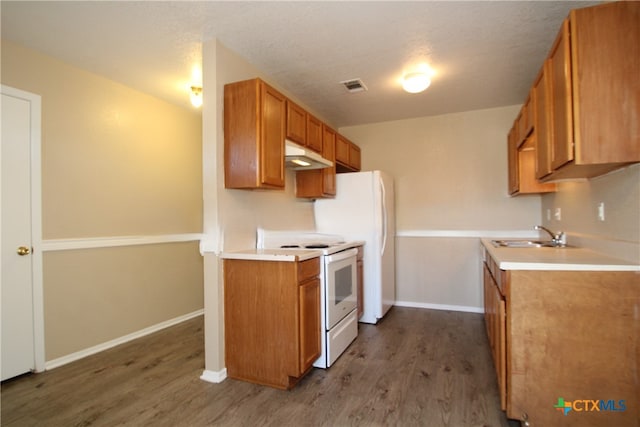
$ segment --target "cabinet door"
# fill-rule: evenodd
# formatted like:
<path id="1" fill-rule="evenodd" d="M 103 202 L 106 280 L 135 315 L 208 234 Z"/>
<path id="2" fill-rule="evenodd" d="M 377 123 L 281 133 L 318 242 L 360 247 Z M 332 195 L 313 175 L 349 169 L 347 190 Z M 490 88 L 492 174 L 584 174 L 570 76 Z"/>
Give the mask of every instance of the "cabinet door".
<path id="1" fill-rule="evenodd" d="M 537 179 L 541 179 L 551 173 L 550 148 L 551 133 L 549 116 L 550 112 L 550 103 L 548 77 L 550 72 L 551 60 L 546 60 L 534 83 L 533 89 L 534 105 L 534 126 L 536 137 L 536 141 L 535 150 L 536 154 L 535 175 Z"/>
<path id="2" fill-rule="evenodd" d="M 521 109 L 520 114 L 518 117 L 518 146 L 524 142 L 528 134 L 528 130 L 529 100 L 529 98 L 523 105 Z"/>
<path id="3" fill-rule="evenodd" d="M 516 122 L 509 133 L 507 142 L 508 154 L 508 193 L 512 195 L 518 192 L 519 186 L 518 178 L 519 174 L 518 166 L 517 131 L 517 122 Z"/>
<path id="4" fill-rule="evenodd" d="M 260 158 L 260 184 L 278 187 L 284 187 L 284 150 L 285 128 L 285 106 L 286 98 L 281 94 L 263 82 L 261 85 L 261 94 L 262 104 Z"/>
<path id="5" fill-rule="evenodd" d="M 333 166 L 331 167 L 322 169 L 323 181 L 323 195 L 328 196 L 335 196 L 336 192 L 336 158 L 335 154 L 336 140 L 336 132 L 326 126 L 323 126 L 323 157 L 333 162 Z"/>
<path id="6" fill-rule="evenodd" d="M 352 143 L 350 146 L 349 165 L 352 168 L 356 171 L 360 171 L 361 169 L 361 149 L 356 145 Z"/>
<path id="7" fill-rule="evenodd" d="M 323 149 L 322 154 L 324 158 L 333 162 L 333 166 L 328 168 L 320 169 L 296 171 L 296 197 L 307 198 L 312 198 L 333 197 L 336 193 L 336 173 L 335 154 L 336 132 L 322 123 L 322 143 Z"/>
<path id="8" fill-rule="evenodd" d="M 499 292 L 497 287 L 494 287 L 494 291 L 496 300 L 496 315 L 495 319 L 496 323 L 496 346 L 496 366 L 501 405 L 501 410 L 506 410 L 507 406 L 507 396 L 506 373 L 507 369 L 506 354 L 506 302 Z"/>
<path id="9" fill-rule="evenodd" d="M 323 152 L 322 135 L 322 122 L 313 116 L 307 113 L 307 120 L 306 133 L 307 131 L 306 142 L 307 146 L 312 150 L 320 154 L 324 153 Z"/>
<path id="10" fill-rule="evenodd" d="M 286 105 L 287 108 L 286 113 L 286 137 L 290 140 L 304 146 L 306 145 L 306 133 L 307 115 L 306 111 L 296 104 L 289 100 L 287 100 Z"/>
<path id="11" fill-rule="evenodd" d="M 485 303 L 485 324 L 487 331 L 488 338 L 496 372 L 500 395 L 501 403 L 501 409 L 506 411 L 506 322 L 506 302 L 499 290 L 496 282 L 485 263 L 483 270 L 483 282 Z"/>
<path id="12" fill-rule="evenodd" d="M 552 131 L 551 146 L 551 167 L 555 170 L 574 159 L 573 128 L 572 94 L 571 81 L 571 66 L 569 30 L 569 21 L 565 19 L 550 52 L 549 81 L 552 107 L 551 112 Z"/>
<path id="13" fill-rule="evenodd" d="M 336 151 L 335 155 L 336 161 L 345 165 L 349 165 L 350 142 L 340 134 L 336 134 Z"/>
<path id="14" fill-rule="evenodd" d="M 554 192 L 556 189 L 556 183 L 542 183 L 537 180 L 535 176 L 536 153 L 535 149 L 537 142 L 537 135 L 535 130 L 519 148 L 517 153 L 518 171 L 518 190 L 519 194 L 541 193 L 548 192 Z"/>
<path id="15" fill-rule="evenodd" d="M 636 162 L 640 160 L 640 2 L 633 1 L 608 2 L 594 7 L 571 10 L 572 77 L 575 127 L 575 164 L 594 164 Z"/>
<path id="16" fill-rule="evenodd" d="M 321 330 L 320 319 L 320 280 L 317 278 L 302 283 L 299 287 L 300 327 L 299 340 L 299 375 L 303 374 L 306 370 L 310 368 L 315 360 L 320 356 L 321 348 L 321 339 L 320 334 Z"/>

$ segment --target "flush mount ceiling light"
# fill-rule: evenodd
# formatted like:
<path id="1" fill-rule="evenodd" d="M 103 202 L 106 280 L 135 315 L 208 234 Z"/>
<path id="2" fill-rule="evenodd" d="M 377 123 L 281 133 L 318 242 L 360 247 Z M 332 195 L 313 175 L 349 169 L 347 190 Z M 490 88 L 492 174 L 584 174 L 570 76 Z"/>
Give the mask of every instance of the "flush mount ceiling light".
<path id="1" fill-rule="evenodd" d="M 197 108 L 198 107 L 202 106 L 203 101 L 202 96 L 202 88 L 200 87 L 195 86 L 191 86 L 191 90 L 190 99 L 193 106 Z"/>
<path id="2" fill-rule="evenodd" d="M 406 92 L 413 93 L 419 93 L 423 91 L 429 87 L 431 80 L 429 74 L 422 72 L 412 72 L 404 75 L 402 83 L 403 88 Z"/>

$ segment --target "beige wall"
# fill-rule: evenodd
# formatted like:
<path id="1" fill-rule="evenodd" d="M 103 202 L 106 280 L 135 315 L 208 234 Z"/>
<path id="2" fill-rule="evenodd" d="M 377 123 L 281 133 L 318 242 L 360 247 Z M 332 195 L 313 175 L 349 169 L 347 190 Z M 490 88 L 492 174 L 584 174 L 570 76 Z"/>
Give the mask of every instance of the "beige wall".
<path id="1" fill-rule="evenodd" d="M 119 337 L 187 314 L 203 308 L 202 258 L 198 252 L 198 242 L 175 243 L 48 252 L 44 259 L 45 283 L 44 289 L 45 307 L 46 359 L 51 360 L 104 343 Z"/>
<path id="2" fill-rule="evenodd" d="M 558 183 L 558 192 L 543 196 L 542 201 L 543 217 L 547 226 L 553 230 L 564 230 L 568 235 L 568 243 L 580 246 L 587 246 L 640 264 L 640 163 L 590 180 Z M 604 202 L 605 212 L 605 221 L 598 220 L 598 205 Z M 561 220 L 556 220 L 554 214 L 557 208 L 561 208 Z M 550 219 L 547 221 L 547 210 L 551 211 Z"/>
<path id="3" fill-rule="evenodd" d="M 510 106 L 498 108 L 341 128 L 341 132 L 361 146 L 363 170 L 383 169 L 395 178 L 397 244 L 396 257 L 396 281 L 397 299 L 400 304 L 423 306 L 449 306 L 460 309 L 479 310 L 483 305 L 481 289 L 478 250 L 479 236 L 504 235 L 526 232 L 541 221 L 539 195 L 512 198 L 507 195 L 507 166 L 506 135 L 520 106 Z"/>
<path id="4" fill-rule="evenodd" d="M 102 77 L 74 67 L 2 39 L 1 83 L 42 96 L 42 211 L 44 239 L 83 239 L 104 238 L 107 243 L 112 237 L 199 233 L 202 227 L 201 118 L 199 113 L 175 106 Z M 157 245 L 45 252 L 43 260 L 46 360 L 70 354 L 202 308 L 202 260 L 195 244 L 168 243 Z M 176 262 L 172 265 L 159 265 L 158 260 L 168 264 L 175 254 Z"/>

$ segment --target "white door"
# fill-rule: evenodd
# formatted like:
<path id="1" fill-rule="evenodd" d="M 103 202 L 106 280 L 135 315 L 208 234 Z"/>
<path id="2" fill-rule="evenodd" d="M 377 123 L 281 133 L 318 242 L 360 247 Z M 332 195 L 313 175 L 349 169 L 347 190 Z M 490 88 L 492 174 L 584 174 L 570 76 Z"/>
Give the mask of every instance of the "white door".
<path id="1" fill-rule="evenodd" d="M 39 112 L 34 121 L 33 112 L 33 100 L 7 94 L 12 92 L 2 86 L 1 115 L 1 149 L 0 153 L 1 165 L 0 183 L 1 207 L 1 279 L 1 376 L 3 380 L 37 369 L 36 358 L 34 307 L 39 310 L 42 306 L 34 297 L 34 268 L 32 228 L 32 151 L 35 131 L 39 142 L 39 130 L 34 130 L 34 123 L 39 127 Z M 36 105 L 39 111 L 39 97 Z"/>

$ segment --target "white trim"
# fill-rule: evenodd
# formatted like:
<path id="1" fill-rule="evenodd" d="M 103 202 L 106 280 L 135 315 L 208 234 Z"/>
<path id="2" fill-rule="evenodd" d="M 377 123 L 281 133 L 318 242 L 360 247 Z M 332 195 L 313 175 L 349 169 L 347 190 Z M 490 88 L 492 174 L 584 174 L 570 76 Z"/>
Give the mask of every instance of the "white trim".
<path id="1" fill-rule="evenodd" d="M 439 310 L 456 311 L 461 312 L 480 313 L 484 313 L 484 308 L 482 307 L 465 306 L 441 304 L 423 303 L 404 301 L 397 301 L 393 304 L 396 306 L 415 308 L 421 308 Z"/>
<path id="2" fill-rule="evenodd" d="M 187 234 L 151 235 L 145 236 L 124 236 L 83 238 L 69 239 L 50 239 L 42 241 L 42 251 L 55 251 L 112 247 L 153 244 L 198 241 L 203 237 L 202 233 L 189 233 Z"/>
<path id="3" fill-rule="evenodd" d="M 33 306 L 34 350 L 34 368 L 36 372 L 42 372 L 45 368 L 44 308 L 43 283 L 42 238 L 42 219 L 41 136 L 41 96 L 33 93 L 28 92 L 4 85 L 0 85 L 0 93 L 25 100 L 30 103 L 30 116 L 31 124 L 30 135 L 31 139 L 30 143 L 31 155 L 30 159 L 31 183 L 31 245 L 33 249 L 32 254 L 32 286 L 33 290 L 32 301 Z"/>
<path id="4" fill-rule="evenodd" d="M 219 383 L 223 381 L 227 378 L 227 372 L 226 368 L 221 369 L 223 370 L 218 371 L 204 370 L 200 378 L 201 380 L 212 383 Z"/>
<path id="5" fill-rule="evenodd" d="M 111 348 L 116 346 L 145 336 L 204 314 L 204 310 L 200 309 L 191 313 L 186 314 L 151 326 L 135 332 L 86 349 L 58 358 L 46 362 L 46 369 L 48 370 L 56 368 Z"/>
<path id="6" fill-rule="evenodd" d="M 504 238 L 508 237 L 517 238 L 533 238 L 538 237 L 538 232 L 531 230 L 401 230 L 396 232 L 396 237 L 444 237 L 467 238 Z"/>

